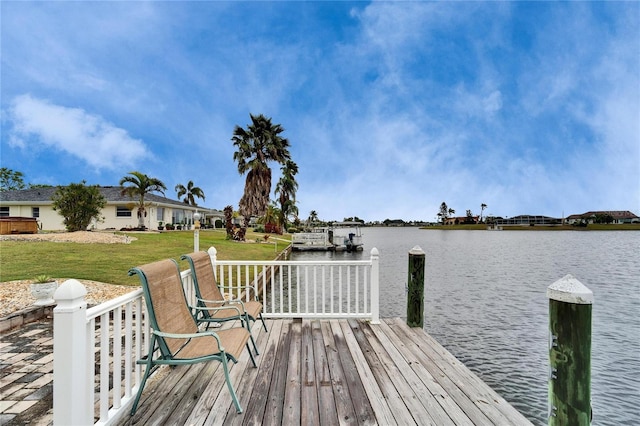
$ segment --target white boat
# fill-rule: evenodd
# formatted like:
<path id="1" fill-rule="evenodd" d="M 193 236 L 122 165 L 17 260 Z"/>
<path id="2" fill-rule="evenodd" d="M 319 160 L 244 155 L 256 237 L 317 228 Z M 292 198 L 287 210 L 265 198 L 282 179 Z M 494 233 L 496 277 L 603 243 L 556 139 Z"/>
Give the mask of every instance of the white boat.
<path id="1" fill-rule="evenodd" d="M 363 250 L 363 240 L 361 230 L 360 228 L 361 224 L 360 222 L 335 222 L 332 226 L 329 231 L 331 237 L 331 241 L 334 246 L 334 250 L 339 251 L 358 251 Z"/>
<path id="2" fill-rule="evenodd" d="M 317 227 L 304 232 L 296 233 L 292 235 L 292 250 L 297 251 L 326 251 L 330 250 L 341 251 L 354 251 L 363 250 L 363 244 L 362 235 L 360 229 L 361 222 L 338 222 L 329 227 Z"/>
<path id="3" fill-rule="evenodd" d="M 306 232 L 294 233 L 292 236 L 292 249 L 295 251 L 324 251 L 333 249 L 333 245 L 330 240 L 329 235 L 328 228 L 319 227 L 317 228 L 313 228 Z"/>

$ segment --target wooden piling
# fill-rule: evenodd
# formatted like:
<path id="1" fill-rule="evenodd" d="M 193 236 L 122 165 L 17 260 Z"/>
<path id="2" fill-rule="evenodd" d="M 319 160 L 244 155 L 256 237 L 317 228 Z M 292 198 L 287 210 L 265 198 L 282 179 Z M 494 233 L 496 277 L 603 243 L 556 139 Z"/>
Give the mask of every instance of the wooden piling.
<path id="1" fill-rule="evenodd" d="M 407 324 L 411 327 L 418 327 L 422 328 L 424 324 L 424 291 L 425 269 L 425 252 L 418 246 L 415 247 L 409 251 L 408 274 L 407 314 Z"/>
<path id="2" fill-rule="evenodd" d="M 548 400 L 548 422 L 549 426 L 572 425 L 590 425 L 591 421 L 591 336 L 593 293 L 570 274 L 548 286 L 547 293 L 549 300 L 549 360 L 550 366 Z"/>

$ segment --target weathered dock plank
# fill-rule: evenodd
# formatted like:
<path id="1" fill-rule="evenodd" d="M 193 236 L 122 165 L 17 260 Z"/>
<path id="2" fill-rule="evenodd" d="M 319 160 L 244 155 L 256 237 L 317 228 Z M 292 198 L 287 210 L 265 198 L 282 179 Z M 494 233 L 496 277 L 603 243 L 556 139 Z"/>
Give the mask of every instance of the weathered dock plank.
<path id="1" fill-rule="evenodd" d="M 276 361 L 274 365 L 274 370 L 272 374 L 272 381 L 269 390 L 269 395 L 265 409 L 263 420 L 263 425 L 269 426 L 274 425 L 279 425 L 282 423 L 283 407 L 283 398 L 287 384 L 286 374 L 289 356 L 289 348 L 292 338 L 290 330 L 290 321 L 283 321 L 281 332 L 281 342 L 278 348 Z"/>
<path id="2" fill-rule="evenodd" d="M 411 369 L 422 382 L 432 396 L 441 406 L 448 419 L 442 419 L 443 424 L 452 424 L 468 426 L 473 424 L 469 418 L 425 367 L 426 364 L 432 361 L 425 354 L 420 351 L 418 344 L 404 344 L 408 341 L 403 339 L 390 328 L 389 325 L 383 322 L 379 328 L 375 327 L 370 328 L 379 337 L 384 334 L 390 340 L 390 344 L 397 348 L 399 352 Z"/>
<path id="3" fill-rule="evenodd" d="M 432 355 L 430 365 L 441 366 L 443 375 L 456 383 L 463 394 L 495 424 L 530 425 L 530 422 L 501 396 L 467 368 L 467 367 L 444 348 L 430 335 L 420 329 L 407 329 L 399 319 L 389 320 L 389 324 L 394 324 L 398 333 L 405 336 L 425 352 Z M 482 424 L 483 419 L 479 419 L 475 424 Z M 458 401 L 464 401 L 462 395 Z"/>
<path id="4" fill-rule="evenodd" d="M 356 360 L 362 358 L 362 353 L 348 324 L 344 321 L 332 320 L 331 325 L 334 332 L 334 337 L 342 365 L 343 370 L 353 403 L 356 417 L 358 424 L 363 425 L 375 424 L 375 415 L 370 405 L 368 396 L 362 380 L 362 375 L 358 374 L 359 370 L 356 364 Z"/>
<path id="5" fill-rule="evenodd" d="M 160 369 L 149 378 L 146 386 L 154 389 L 154 392 L 144 392 L 142 396 L 135 417 L 125 417 L 126 425 L 149 424 L 153 424 L 152 416 L 162 417 L 170 415 L 173 409 L 178 402 L 175 397 L 172 401 L 166 401 L 168 395 L 172 395 L 175 387 L 182 383 L 187 383 L 193 379 L 201 367 L 191 368 L 194 366 L 179 366 L 172 369 L 165 367 Z M 162 395 L 161 399 L 154 395 Z"/>
<path id="6" fill-rule="evenodd" d="M 367 379 L 366 389 L 367 389 L 371 400 L 376 400 L 377 404 L 372 406 L 377 415 L 380 409 L 391 425 L 392 424 L 407 425 L 416 423 L 407 406 L 400 392 L 396 387 L 391 378 L 390 373 L 369 342 L 360 342 L 362 345 L 362 358 L 359 367 L 360 374 Z M 376 395 L 380 395 L 384 398 L 379 401 Z"/>
<path id="7" fill-rule="evenodd" d="M 427 357 L 423 365 L 430 374 L 434 377 L 447 393 L 460 407 L 473 424 L 479 425 L 486 424 L 494 424 L 478 405 L 477 407 L 475 400 L 469 397 L 463 390 L 469 381 L 469 377 L 460 376 L 456 368 L 460 362 L 454 357 L 445 359 L 440 357 L 440 351 L 446 351 L 440 345 L 437 349 L 418 338 L 417 332 L 407 328 L 401 323 L 392 324 L 395 331 L 402 334 L 405 339 L 407 339 L 417 345 L 420 344 L 420 348 L 424 351 Z"/>
<path id="8" fill-rule="evenodd" d="M 301 338 L 302 334 L 300 322 L 296 321 L 290 325 L 291 341 L 289 351 L 289 361 L 286 372 L 286 386 L 284 394 L 284 409 L 282 419 L 282 424 L 301 424 L 301 365 L 300 359 L 301 355 Z"/>
<path id="9" fill-rule="evenodd" d="M 355 412 L 340 360 L 340 356 L 337 349 L 330 322 L 322 322 L 321 327 L 326 353 L 334 400 L 336 405 L 336 409 L 339 424 L 344 425 L 353 424 L 357 422 Z"/>
<path id="10" fill-rule="evenodd" d="M 253 334 L 256 340 L 256 343 L 261 350 L 259 356 L 254 356 L 257 368 L 254 368 L 250 361 L 242 365 L 246 366 L 238 382 L 234 384 L 238 398 L 245 413 L 251 407 L 252 411 L 261 408 L 264 410 L 264 403 L 266 400 L 266 394 L 257 393 L 255 388 L 260 387 L 264 391 L 263 383 L 267 383 L 268 379 L 258 380 L 262 378 L 262 373 L 272 370 L 273 359 L 275 351 L 274 339 L 278 339 L 280 330 L 281 322 L 277 322 L 275 326 L 270 328 L 268 333 L 265 333 L 261 325 L 253 329 Z M 234 405 L 230 405 L 226 412 L 223 423 L 224 425 L 241 424 L 243 416 L 238 416 Z M 255 404 L 252 400 L 253 396 L 257 399 L 262 398 L 262 403 Z M 271 352 L 271 356 L 263 356 L 265 352 Z"/>
<path id="11" fill-rule="evenodd" d="M 245 409 L 244 416 L 236 416 L 232 413 L 228 411 L 226 421 L 231 425 L 239 425 L 243 423 L 256 425 L 262 423 L 268 398 L 279 346 L 283 321 L 273 321 L 268 323 L 269 332 L 267 337 L 266 332 L 256 341 L 261 349 L 261 355 L 256 358 L 259 363 L 259 367 L 256 371 L 255 378 L 247 391 L 239 395 L 241 403 Z"/>
<path id="12" fill-rule="evenodd" d="M 312 426 L 318 426 L 320 423 L 319 414 L 320 416 L 320 409 L 316 385 L 316 368 L 314 350 L 312 339 L 311 323 L 310 320 L 303 320 L 302 325 L 302 342 L 301 347 L 302 351 L 301 358 L 301 406 L 306 408 L 301 411 L 301 424 Z"/>
<path id="13" fill-rule="evenodd" d="M 389 357 L 389 362 L 395 363 L 393 366 L 389 365 L 388 369 L 394 369 L 397 386 L 405 388 L 405 398 L 413 403 L 408 407 L 418 424 L 431 424 L 439 426 L 452 425 L 454 424 L 449 416 L 438 402 L 425 384 L 418 376 L 400 352 L 399 348 L 405 344 L 393 333 L 385 334 L 382 327 L 387 325 L 383 323 L 380 327 L 375 327 L 376 331 L 372 331 L 370 327 L 364 327 L 366 336 L 364 336 L 372 345 L 376 353 L 387 353 Z"/>
<path id="14" fill-rule="evenodd" d="M 327 356 L 325 350 L 325 346 L 321 328 L 319 322 L 315 321 L 311 323 L 312 331 L 312 340 L 316 371 L 316 391 L 318 396 L 319 414 L 319 421 L 320 425 L 324 425 L 339 424 L 338 416 L 332 388 L 331 377 Z"/>
<path id="15" fill-rule="evenodd" d="M 529 421 L 484 383 L 458 360 L 421 329 L 411 329 L 399 319 L 388 319 L 377 325 L 358 320 L 288 320 L 267 320 L 269 331 L 265 333 L 260 324 L 254 324 L 253 331 L 261 353 L 256 359 L 257 368 L 253 368 L 248 353 L 244 352 L 236 365 L 230 365 L 230 376 L 244 410 L 242 414 L 237 413 L 227 390 L 220 362 L 163 369 L 147 384 L 136 416 L 124 419 L 120 424 L 256 425 L 323 424 L 360 425 L 426 424 L 439 425 L 531 425 Z"/>

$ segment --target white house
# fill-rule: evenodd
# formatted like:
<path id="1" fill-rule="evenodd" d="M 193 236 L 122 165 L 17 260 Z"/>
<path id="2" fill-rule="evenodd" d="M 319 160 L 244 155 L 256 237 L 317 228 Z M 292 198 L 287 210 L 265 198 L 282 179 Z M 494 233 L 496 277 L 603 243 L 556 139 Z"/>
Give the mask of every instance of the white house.
<path id="1" fill-rule="evenodd" d="M 568 216 L 564 221 L 568 224 L 573 224 L 585 221 L 588 223 L 593 223 L 596 221 L 596 217 L 600 216 L 604 217 L 609 216 L 613 224 L 640 223 L 640 218 L 630 211 L 591 211 L 581 214 L 576 214 Z"/>
<path id="2" fill-rule="evenodd" d="M 52 208 L 52 197 L 58 187 L 46 187 L 22 190 L 6 191 L 0 192 L 0 217 L 23 217 L 36 218 L 41 230 L 64 230 L 63 217 Z M 147 213 L 144 221 L 145 226 L 150 229 L 157 229 L 159 223 L 193 225 L 193 216 L 196 211 L 202 214 L 201 223 L 214 225 L 217 219 L 224 220 L 224 214 L 220 211 L 186 204 L 182 202 L 151 193 L 144 196 Z M 107 201 L 102 213 L 102 221 L 92 224 L 89 228 L 96 229 L 111 229 L 134 228 L 138 226 L 137 209 L 136 200 L 122 194 L 122 186 L 106 186 L 98 188 Z"/>

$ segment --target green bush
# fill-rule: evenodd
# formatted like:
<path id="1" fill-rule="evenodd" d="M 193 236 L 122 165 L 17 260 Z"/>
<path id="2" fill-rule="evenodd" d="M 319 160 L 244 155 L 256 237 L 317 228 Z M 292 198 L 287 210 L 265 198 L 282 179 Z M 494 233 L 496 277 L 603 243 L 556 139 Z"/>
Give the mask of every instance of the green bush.
<path id="1" fill-rule="evenodd" d="M 92 220 L 101 221 L 101 213 L 106 204 L 106 199 L 101 195 L 98 185 L 90 186 L 86 186 L 84 181 L 77 183 L 73 183 L 65 187 L 58 187 L 52 198 L 53 204 L 53 209 L 59 213 L 64 218 L 63 222 L 67 230 L 71 232 L 86 230 Z"/>

